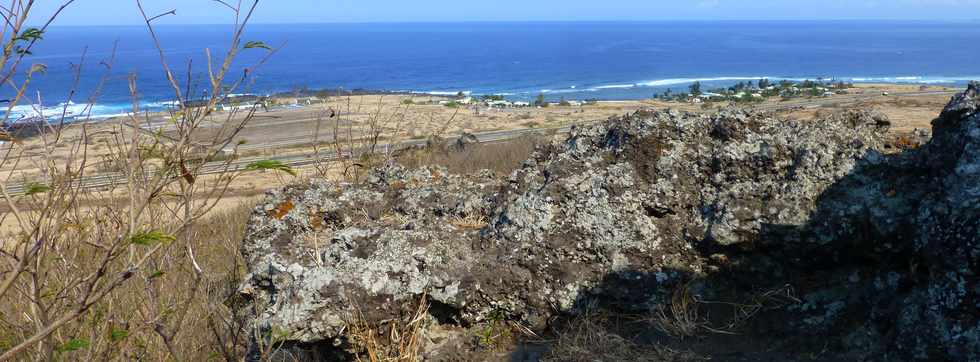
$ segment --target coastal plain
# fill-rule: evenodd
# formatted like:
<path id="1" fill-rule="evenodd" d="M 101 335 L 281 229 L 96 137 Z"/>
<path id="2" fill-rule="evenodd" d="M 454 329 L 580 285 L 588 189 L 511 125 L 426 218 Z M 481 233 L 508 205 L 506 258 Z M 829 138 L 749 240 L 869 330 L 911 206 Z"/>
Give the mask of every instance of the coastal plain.
<path id="1" fill-rule="evenodd" d="M 388 94 L 337 96 L 325 98 L 275 97 L 269 107 L 257 107 L 253 118 L 236 136 L 232 143 L 241 162 L 274 158 L 296 160 L 335 155 L 337 150 L 366 145 L 374 134 L 378 145 L 406 143 L 421 145 L 434 136 L 451 141 L 463 134 L 492 134 L 495 144 L 529 133 L 545 139 L 565 130 L 572 125 L 593 123 L 645 109 L 668 109 L 697 113 L 712 113 L 731 106 L 775 113 L 780 118 L 791 120 L 812 120 L 831 113 L 852 108 L 870 108 L 886 114 L 892 122 L 890 132 L 895 138 L 910 137 L 918 130 L 929 130 L 931 122 L 956 90 L 952 87 L 893 84 L 856 84 L 843 95 L 782 100 L 777 97 L 746 105 L 733 105 L 723 102 L 695 103 L 652 99 L 577 103 L 563 106 L 553 102 L 548 107 L 490 107 L 483 105 L 447 105 L 454 97 L 428 95 Z M 64 138 L 80 137 L 83 125 L 92 136 L 88 143 L 89 157 L 102 157 L 118 150 L 118 129 L 132 123 L 132 119 L 123 117 L 68 125 L 63 132 Z M 280 173 L 247 173 L 235 179 L 221 207 L 232 206 L 289 182 Z M 167 113 L 139 115 L 142 132 L 172 134 L 174 125 Z M 241 119 L 248 113 L 239 111 L 215 111 L 213 125 L 204 124 L 196 136 L 203 142 L 226 131 L 217 126 L 228 118 Z M 26 154 L 45 152 L 51 153 L 55 160 L 66 160 L 75 151 L 67 148 L 48 150 L 43 148 L 40 139 L 23 139 Z M 38 174 L 35 165 L 11 162 L 0 169 L 5 172 L 15 171 L 26 181 Z M 300 177 L 311 177 L 315 171 L 308 164 L 297 168 Z M 110 168 L 97 166 L 92 173 L 111 172 Z"/>

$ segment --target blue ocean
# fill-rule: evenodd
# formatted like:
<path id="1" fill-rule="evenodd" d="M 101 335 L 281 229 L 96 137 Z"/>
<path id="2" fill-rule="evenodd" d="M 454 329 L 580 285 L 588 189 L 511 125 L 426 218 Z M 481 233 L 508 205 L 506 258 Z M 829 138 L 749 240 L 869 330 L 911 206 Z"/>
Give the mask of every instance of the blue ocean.
<path id="1" fill-rule="evenodd" d="M 861 82 L 961 84 L 970 79 L 980 79 L 976 46 L 980 41 L 980 22 L 819 21 L 815 22 L 684 22 L 463 23 L 251 25 L 244 40 L 259 41 L 280 49 L 238 93 L 269 94 L 299 89 L 360 89 L 438 93 L 501 94 L 513 99 L 529 99 L 543 92 L 549 99 L 641 99 L 670 88 L 678 91 L 697 79 L 709 87 L 762 78 L 799 80 L 819 78 Z M 48 72 L 34 76 L 28 94 L 33 102 L 49 106 L 70 101 L 77 106 L 90 104 L 93 116 L 119 114 L 131 108 L 129 77 L 135 75 L 139 102 L 151 109 L 175 100 L 162 71 L 158 55 L 145 27 L 114 26 L 110 27 L 52 27 L 26 62 L 46 64 Z M 190 78 L 190 93 L 201 97 L 207 87 L 205 48 L 223 55 L 233 28 L 227 25 L 160 26 L 157 30 L 172 67 L 183 82 Z M 242 54 L 233 73 L 237 77 L 266 53 L 262 49 L 249 49 Z M 10 86 L 0 90 L 0 97 L 11 97 Z M 73 69 L 81 69 L 77 81 Z"/>

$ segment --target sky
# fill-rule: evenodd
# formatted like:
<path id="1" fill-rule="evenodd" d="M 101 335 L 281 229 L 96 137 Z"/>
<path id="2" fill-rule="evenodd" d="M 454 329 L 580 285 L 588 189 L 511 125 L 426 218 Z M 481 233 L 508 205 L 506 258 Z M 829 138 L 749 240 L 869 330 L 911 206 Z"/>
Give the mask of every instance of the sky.
<path id="1" fill-rule="evenodd" d="M 483 1 L 411 0 L 260 0 L 254 22 L 259 23 L 407 22 L 514 21 L 635 21 L 658 20 L 826 20 L 859 19 L 965 20 L 980 20 L 980 0 L 602 0 L 487 0 Z M 133 25 L 141 23 L 135 0 L 76 0 L 57 21 L 55 25 Z M 161 13 L 175 8 L 177 15 L 161 19 L 160 23 L 179 24 L 222 24 L 232 21 L 229 10 L 214 0 L 143 0 L 147 13 Z M 32 23 L 42 23 L 64 0 L 39 0 L 33 14 Z"/>

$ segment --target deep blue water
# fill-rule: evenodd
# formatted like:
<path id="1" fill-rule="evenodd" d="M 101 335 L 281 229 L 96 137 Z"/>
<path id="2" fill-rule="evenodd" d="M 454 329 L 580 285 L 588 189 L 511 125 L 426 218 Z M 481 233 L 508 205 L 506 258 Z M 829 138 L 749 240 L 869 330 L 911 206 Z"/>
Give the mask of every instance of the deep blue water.
<path id="1" fill-rule="evenodd" d="M 644 99 L 669 87 L 679 91 L 695 79 L 706 80 L 707 86 L 726 85 L 740 80 L 767 77 L 774 79 L 836 78 L 845 80 L 930 83 L 958 83 L 980 77 L 976 44 L 980 44 L 980 22 L 702 22 L 382 24 L 252 25 L 245 40 L 260 40 L 274 46 L 285 45 L 270 61 L 257 71 L 255 81 L 239 92 L 264 94 L 302 87 L 441 92 L 503 93 L 512 98 L 530 98 L 543 91 L 550 98 Z M 87 50 L 76 103 L 85 103 L 106 69 L 99 62 L 109 59 L 114 44 L 118 47 L 110 76 L 99 98 L 95 113 L 120 113 L 130 102 L 127 78 L 135 73 L 142 103 L 163 102 L 173 99 L 145 27 L 56 27 L 49 30 L 28 61 L 49 65 L 47 73 L 34 78 L 31 95 L 39 91 L 46 106 L 64 101 L 74 80 L 71 64 L 78 64 L 83 50 Z M 231 30 L 230 26 L 162 26 L 157 29 L 174 68 L 183 80 L 190 60 L 195 94 L 206 88 L 204 48 L 211 48 L 214 54 L 222 54 Z M 260 50 L 248 50 L 237 64 L 249 65 L 264 53 Z M 0 97 L 10 97 L 10 87 L 0 90 Z"/>

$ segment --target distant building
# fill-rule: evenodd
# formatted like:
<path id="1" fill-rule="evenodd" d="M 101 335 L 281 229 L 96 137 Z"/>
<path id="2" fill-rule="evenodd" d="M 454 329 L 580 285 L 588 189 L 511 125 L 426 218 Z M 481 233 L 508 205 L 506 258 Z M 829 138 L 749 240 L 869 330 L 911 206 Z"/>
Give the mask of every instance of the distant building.
<path id="1" fill-rule="evenodd" d="M 515 107 L 529 107 L 531 104 L 529 102 L 517 101 L 518 102 L 514 102 L 511 104 Z"/>

